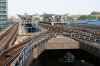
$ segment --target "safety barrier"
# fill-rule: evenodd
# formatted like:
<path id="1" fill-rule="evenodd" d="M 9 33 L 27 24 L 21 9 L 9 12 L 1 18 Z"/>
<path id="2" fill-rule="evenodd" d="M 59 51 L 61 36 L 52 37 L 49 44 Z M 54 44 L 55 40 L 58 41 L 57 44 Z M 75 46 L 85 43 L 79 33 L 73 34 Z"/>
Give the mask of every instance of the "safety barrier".
<path id="1" fill-rule="evenodd" d="M 34 42 L 35 41 L 30 41 L 23 49 L 20 53 L 19 55 L 14 61 L 11 65 L 12 66 L 29 66 L 32 61 L 34 58 L 33 59 L 34 48 L 36 48 L 38 46 L 42 47 L 39 49 L 41 49 L 40 53 L 43 52 L 44 48 L 43 44 L 49 40 L 51 38 L 55 37 L 57 35 L 53 33 L 45 36 L 43 34 L 42 36 L 38 38 L 38 40 Z"/>

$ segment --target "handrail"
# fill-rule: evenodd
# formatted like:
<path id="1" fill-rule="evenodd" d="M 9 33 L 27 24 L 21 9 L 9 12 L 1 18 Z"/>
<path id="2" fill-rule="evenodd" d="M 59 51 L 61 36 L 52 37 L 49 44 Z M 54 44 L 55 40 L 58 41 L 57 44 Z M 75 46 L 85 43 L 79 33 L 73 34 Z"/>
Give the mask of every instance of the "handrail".
<path id="1" fill-rule="evenodd" d="M 34 49 L 36 44 L 37 44 L 37 42 L 38 42 L 39 45 L 39 41 L 41 43 L 41 41 L 44 41 L 48 35 L 45 36 L 43 36 L 43 38 L 42 39 L 40 38 L 37 41 L 33 42 L 33 41 L 31 41 L 27 44 L 20 53 L 19 56 L 15 59 L 15 61 L 14 60 L 12 64 L 14 64 L 17 63 L 17 61 L 19 58 L 22 55 L 23 52 L 28 46 L 32 44 Z M 52 36 L 52 34 L 49 35 L 49 36 L 51 36 L 50 38 L 51 38 L 57 34 L 53 34 L 53 36 Z M 43 39 L 44 38 L 44 39 Z M 32 43 L 33 43 L 33 44 Z"/>

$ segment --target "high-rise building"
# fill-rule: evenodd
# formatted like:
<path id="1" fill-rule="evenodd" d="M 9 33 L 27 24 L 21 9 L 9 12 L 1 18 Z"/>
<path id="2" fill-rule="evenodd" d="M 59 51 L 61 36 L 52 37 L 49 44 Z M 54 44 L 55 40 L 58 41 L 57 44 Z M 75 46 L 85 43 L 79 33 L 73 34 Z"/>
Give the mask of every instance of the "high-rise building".
<path id="1" fill-rule="evenodd" d="M 8 9 L 8 1 L 6 0 L 0 0 L 0 24 L 3 24 L 7 22 Z"/>

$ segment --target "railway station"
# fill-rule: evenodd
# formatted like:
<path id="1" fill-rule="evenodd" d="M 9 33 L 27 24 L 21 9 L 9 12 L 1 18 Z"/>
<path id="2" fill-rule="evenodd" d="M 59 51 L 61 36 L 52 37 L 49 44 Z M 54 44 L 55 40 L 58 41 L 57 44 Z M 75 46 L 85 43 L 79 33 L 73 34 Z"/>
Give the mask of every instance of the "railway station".
<path id="1" fill-rule="evenodd" d="M 74 19 L 69 18 L 69 14 L 51 14 L 53 13 L 33 14 L 29 15 L 26 13 L 22 14 L 24 15 L 18 14 L 17 15 L 18 19 L 16 20 L 13 18 L 9 19 L 8 16 L 8 1 L 6 0 L 0 0 L 0 66 L 100 66 L 100 21 L 98 20 L 97 19 L 99 15 L 85 15 L 86 17 L 91 16 L 93 17 L 96 16 L 96 19 L 86 19 L 84 20 L 78 19 L 72 20 Z M 79 18 L 79 15 L 75 15 L 78 16 Z M 80 16 L 82 16 L 81 14 Z"/>
<path id="2" fill-rule="evenodd" d="M 27 32 L 26 27 L 25 28 L 24 24 L 28 24 L 29 23 L 23 23 L 21 22 L 13 24 L 6 29 L 1 32 L 0 37 L 1 38 L 0 45 L 1 45 L 0 48 L 0 66 L 5 66 L 3 65 L 10 66 L 19 66 L 17 65 L 26 66 L 30 65 L 33 66 L 37 64 L 38 66 L 37 62 L 42 63 L 42 65 L 50 66 L 48 64 L 53 62 L 49 60 L 53 60 L 55 62 L 54 66 L 57 63 L 64 65 L 71 65 L 68 63 L 74 64 L 76 63 L 81 64 L 86 64 L 91 65 L 91 66 L 96 65 L 98 66 L 100 61 L 100 44 L 99 46 L 100 41 L 99 32 L 95 30 L 90 30 L 89 28 L 85 29 L 84 27 L 80 26 L 80 28 L 78 28 L 75 26 L 69 25 L 67 24 L 64 29 L 63 26 L 63 21 L 60 27 L 59 26 L 55 24 L 55 26 L 51 24 L 40 23 L 36 24 L 38 30 L 39 28 L 42 30 L 38 31 L 34 32 L 34 31 Z M 73 60 L 73 63 L 72 62 L 71 60 Z M 46 57 L 45 58 L 45 59 L 42 58 Z M 94 62 L 95 59 L 96 62 Z M 10 60 L 9 62 L 7 61 Z M 47 64 L 44 63 L 46 62 Z M 9 42 L 9 46 L 8 44 Z M 90 61 L 91 59 L 92 61 Z M 94 64 L 92 65 L 90 64 Z M 32 23 L 31 24 L 32 26 Z M 40 28 L 41 27 L 43 28 Z M 4 37 L 6 38 L 3 38 Z M 67 54 L 69 55 L 66 55 Z M 88 57 L 89 56 L 91 57 Z M 48 58 L 49 57 L 51 58 Z"/>
<path id="3" fill-rule="evenodd" d="M 21 22 L 24 27 L 26 31 L 26 32 L 31 33 L 32 32 L 36 32 L 41 30 L 38 25 L 33 19 L 32 17 L 34 16 L 25 14 L 23 15 L 17 15 L 21 18 Z"/>

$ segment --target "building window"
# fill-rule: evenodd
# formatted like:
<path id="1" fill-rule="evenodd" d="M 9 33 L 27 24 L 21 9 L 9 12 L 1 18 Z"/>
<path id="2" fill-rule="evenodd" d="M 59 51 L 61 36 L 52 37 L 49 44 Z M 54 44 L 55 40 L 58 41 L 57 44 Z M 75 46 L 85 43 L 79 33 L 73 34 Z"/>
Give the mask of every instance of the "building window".
<path id="1" fill-rule="evenodd" d="M 5 15 L 6 13 L 6 11 L 0 11 L 0 15 Z"/>
<path id="2" fill-rule="evenodd" d="M 1 17 L 0 15 L 0 19 L 6 19 L 6 15 L 2 15 Z"/>
<path id="3" fill-rule="evenodd" d="M 6 0 L 0 0 L 1 1 L 5 1 L 6 3 Z"/>
<path id="4" fill-rule="evenodd" d="M 0 7 L 6 7 L 6 3 L 2 2 L 0 2 Z"/>
<path id="5" fill-rule="evenodd" d="M 6 10 L 6 7 L 0 7 L 0 10 Z"/>

